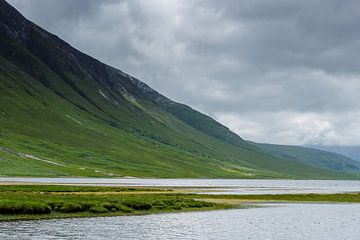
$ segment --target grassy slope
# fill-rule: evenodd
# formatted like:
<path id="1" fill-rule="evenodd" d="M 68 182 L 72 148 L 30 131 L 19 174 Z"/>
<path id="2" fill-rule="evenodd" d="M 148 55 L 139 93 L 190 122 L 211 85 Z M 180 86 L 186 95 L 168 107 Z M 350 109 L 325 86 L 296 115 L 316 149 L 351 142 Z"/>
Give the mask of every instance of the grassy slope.
<path id="1" fill-rule="evenodd" d="M 253 178 L 279 177 L 296 178 L 350 178 L 355 176 L 335 172 L 277 158 L 269 155 L 244 141 L 228 129 L 212 119 L 185 106 L 171 101 L 147 87 L 142 86 L 141 82 L 86 55 L 79 52 L 53 35 L 28 22 L 14 10 L 10 8 L 0 0 L 0 20 L 11 27 L 4 28 L 0 24 L 0 136 L 0 175 L 23 176 L 123 176 L 154 177 L 196 177 Z M 24 31 L 25 40 L 13 39 L 14 34 L 6 32 L 14 27 L 14 32 Z M 30 154 L 25 156 L 19 153 Z M 27 41 L 25 46 L 22 41 Z"/>
<path id="2" fill-rule="evenodd" d="M 321 168 L 337 171 L 358 172 L 360 168 L 360 163 L 354 160 L 339 154 L 329 152 L 310 148 L 294 146 L 279 145 L 252 143 L 262 149 L 263 151 L 276 157 L 309 165 Z"/>
<path id="3" fill-rule="evenodd" d="M 185 124 L 168 114 L 151 106 L 147 107 L 151 113 L 140 118 L 128 109 L 110 109 L 114 116 L 119 115 L 127 116 L 120 124 L 126 120 L 142 132 L 116 127 L 106 121 L 107 116 L 95 109 L 91 112 L 81 111 L 75 106 L 47 89 L 37 80 L 15 68 L 10 72 L 7 60 L 1 59 L 0 83 L 1 99 L 0 113 L 1 133 L 1 147 L 14 151 L 0 151 L 2 162 L 0 169 L 1 175 L 46 176 L 105 176 L 109 174 L 124 176 L 193 177 L 281 177 L 285 176 L 322 177 L 338 177 L 332 173 L 297 164 L 289 164 L 285 161 L 270 157 L 253 148 L 245 149 L 225 142 L 220 139 L 202 133 Z M 28 158 L 20 158 L 13 152 L 19 152 L 33 155 L 39 158 L 63 164 L 63 166 Z M 72 88 L 61 90 L 68 94 L 68 98 L 79 98 L 78 102 L 84 101 L 72 92 Z M 150 136 L 154 132 L 168 142 L 162 142 Z M 151 118 L 157 110 L 157 118 L 161 117 L 164 121 L 159 123 L 157 119 Z M 103 98 L 99 98 L 99 105 L 102 104 Z M 84 106 L 91 108 L 85 101 Z M 93 112 L 97 112 L 98 117 L 94 116 Z M 45 65 L 44 72 L 48 74 Z M 58 78 L 53 74 L 53 79 Z M 151 122 L 157 123 L 150 126 Z"/>

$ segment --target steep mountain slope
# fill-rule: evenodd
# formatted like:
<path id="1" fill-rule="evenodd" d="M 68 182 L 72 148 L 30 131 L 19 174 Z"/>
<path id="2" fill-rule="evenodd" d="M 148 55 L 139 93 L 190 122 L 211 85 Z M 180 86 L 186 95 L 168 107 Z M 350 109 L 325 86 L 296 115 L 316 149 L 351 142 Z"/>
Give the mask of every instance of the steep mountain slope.
<path id="1" fill-rule="evenodd" d="M 187 106 L 174 102 L 158 93 L 142 82 L 120 71 L 102 63 L 78 51 L 62 40 L 25 19 L 22 15 L 4 1 L 0 1 L 0 175 L 63 176 L 135 176 L 158 177 L 226 177 L 241 178 L 258 177 L 319 178 L 347 178 L 356 176 L 285 160 L 269 155 L 256 146 L 249 144 L 224 126 L 209 117 L 194 110 Z"/>
<path id="2" fill-rule="evenodd" d="M 304 147 L 294 146 L 267 144 L 251 143 L 260 148 L 265 152 L 276 157 L 305 164 L 316 167 L 323 168 L 336 171 L 347 172 L 359 172 L 360 168 L 360 163 L 356 161 L 345 156 L 339 154 L 316 149 Z"/>

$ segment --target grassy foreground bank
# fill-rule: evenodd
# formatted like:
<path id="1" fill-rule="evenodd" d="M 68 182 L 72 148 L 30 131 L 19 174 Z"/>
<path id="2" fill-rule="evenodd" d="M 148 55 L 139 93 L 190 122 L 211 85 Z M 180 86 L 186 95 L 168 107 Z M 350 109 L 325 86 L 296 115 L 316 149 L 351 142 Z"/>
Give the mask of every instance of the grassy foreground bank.
<path id="1" fill-rule="evenodd" d="M 187 194 L 182 191 L 161 189 L 128 188 L 116 187 L 70 186 L 56 185 L 4 185 L 0 187 L 0 221 L 43 219 L 78 217 L 112 216 L 129 215 L 134 215 L 167 212 L 197 211 L 208 210 L 225 209 L 237 207 L 246 207 L 250 203 L 283 202 L 345 202 L 360 203 L 360 193 L 334 194 L 295 194 L 241 195 L 216 195 L 194 194 Z"/>
<path id="2" fill-rule="evenodd" d="M 0 221 L 61 218 L 74 217 L 113 216 L 126 215 L 133 215 L 166 212 L 174 212 L 200 210 L 208 210 L 223 209 L 231 207 L 231 205 L 219 204 L 206 201 L 196 200 L 192 197 L 185 194 L 179 194 L 170 190 L 131 188 L 107 187 L 60 186 L 38 185 L 20 185 L 16 186 L 0 186 Z"/>

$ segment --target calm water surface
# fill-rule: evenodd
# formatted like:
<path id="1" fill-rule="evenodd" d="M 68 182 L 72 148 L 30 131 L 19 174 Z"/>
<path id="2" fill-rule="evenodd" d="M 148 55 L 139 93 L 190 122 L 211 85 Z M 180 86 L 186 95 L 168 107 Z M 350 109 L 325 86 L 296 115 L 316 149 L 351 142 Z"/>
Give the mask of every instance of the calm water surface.
<path id="1" fill-rule="evenodd" d="M 360 181 L 317 180 L 249 180 L 227 179 L 147 179 L 113 178 L 109 179 L 103 178 L 3 178 L 0 177 L 0 182 L 42 183 L 51 184 L 71 184 L 90 185 L 113 186 L 131 186 L 154 187 L 182 187 L 206 190 L 210 191 L 205 193 L 220 194 L 264 194 L 269 193 L 273 194 L 280 193 L 333 193 L 356 192 L 360 192 Z"/>
<path id="2" fill-rule="evenodd" d="M 83 240 L 150 239 L 169 240 L 174 239 L 197 239 L 201 240 L 222 239 L 230 240 L 234 239 L 275 240 L 306 240 L 310 239 L 321 240 L 358 240 L 360 236 L 360 204 L 273 204 L 269 207 L 232 210 L 151 215 L 143 216 L 134 216 L 103 218 L 73 219 L 37 221 L 31 221 L 0 223 L 0 240 L 37 240 L 72 239 Z"/>

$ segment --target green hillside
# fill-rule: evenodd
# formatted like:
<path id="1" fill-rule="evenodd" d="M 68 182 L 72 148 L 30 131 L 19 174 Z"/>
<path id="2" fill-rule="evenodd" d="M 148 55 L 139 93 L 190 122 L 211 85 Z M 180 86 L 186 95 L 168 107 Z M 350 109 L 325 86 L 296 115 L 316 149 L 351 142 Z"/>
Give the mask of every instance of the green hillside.
<path id="1" fill-rule="evenodd" d="M 251 143 L 260 148 L 265 152 L 276 157 L 316 167 L 335 171 L 344 172 L 351 172 L 355 173 L 360 171 L 360 164 L 359 162 L 345 156 L 339 154 L 316 149 L 304 147 L 294 146 L 267 144 Z"/>
<path id="2" fill-rule="evenodd" d="M 9 176 L 88 176 L 107 177 L 111 176 L 166 177 L 279 178 L 352 178 L 358 176 L 347 173 L 278 158 L 266 153 L 258 147 L 248 143 L 224 126 L 209 117 L 194 110 L 187 106 L 174 102 L 158 93 L 142 82 L 121 71 L 104 64 L 78 51 L 62 40 L 25 19 L 22 15 L 4 1 L 0 0 L 0 175 Z"/>

